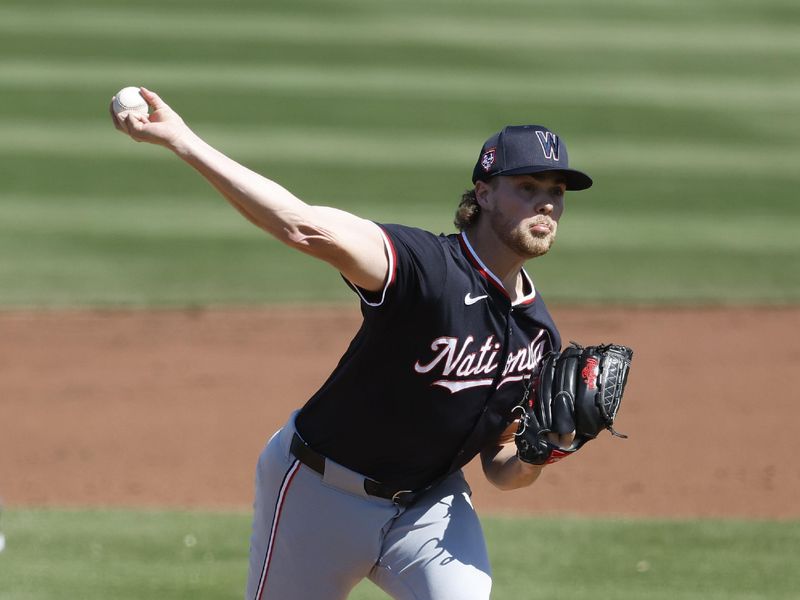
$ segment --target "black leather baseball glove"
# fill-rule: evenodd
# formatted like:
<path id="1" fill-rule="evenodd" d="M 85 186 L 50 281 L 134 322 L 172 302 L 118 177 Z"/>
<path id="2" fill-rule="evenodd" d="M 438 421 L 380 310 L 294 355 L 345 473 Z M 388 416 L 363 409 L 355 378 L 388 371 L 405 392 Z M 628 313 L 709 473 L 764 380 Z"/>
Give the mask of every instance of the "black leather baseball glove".
<path id="1" fill-rule="evenodd" d="M 573 342 L 562 352 L 552 352 L 545 356 L 539 369 L 528 381 L 522 403 L 515 408 L 521 412 L 520 424 L 515 438 L 520 460 L 534 464 L 550 464 L 574 452 L 606 428 L 616 437 L 628 437 L 613 430 L 613 424 L 621 402 L 631 363 L 633 352 L 629 347 L 611 344 L 583 347 Z M 575 431 L 574 443 L 568 448 L 560 448 L 547 439 L 547 433 L 569 434 Z"/>

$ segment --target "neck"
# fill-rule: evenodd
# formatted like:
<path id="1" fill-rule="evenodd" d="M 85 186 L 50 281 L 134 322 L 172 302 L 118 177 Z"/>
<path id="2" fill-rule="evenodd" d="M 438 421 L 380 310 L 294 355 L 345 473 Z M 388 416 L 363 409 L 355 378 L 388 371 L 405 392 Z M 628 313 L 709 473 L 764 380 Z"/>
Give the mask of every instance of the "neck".
<path id="1" fill-rule="evenodd" d="M 483 262 L 502 283 L 512 301 L 523 294 L 522 287 L 522 279 L 520 272 L 526 259 L 513 252 L 499 240 L 494 232 L 478 226 L 465 231 L 466 236 L 474 250 Z"/>

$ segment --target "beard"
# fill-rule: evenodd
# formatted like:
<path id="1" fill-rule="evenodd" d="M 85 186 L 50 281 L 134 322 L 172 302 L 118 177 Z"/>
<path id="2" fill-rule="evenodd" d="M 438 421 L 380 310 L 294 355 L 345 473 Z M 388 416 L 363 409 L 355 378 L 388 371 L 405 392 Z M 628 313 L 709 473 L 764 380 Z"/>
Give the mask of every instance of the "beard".
<path id="1" fill-rule="evenodd" d="M 497 213 L 492 214 L 491 224 L 493 231 L 504 244 L 515 253 L 526 259 L 535 258 L 548 252 L 555 240 L 557 228 L 557 223 L 552 219 L 545 217 L 538 217 L 525 225 L 520 224 L 515 227 L 507 220 Z M 550 228 L 550 232 L 545 234 L 534 232 L 531 227 L 539 223 L 546 223 Z"/>

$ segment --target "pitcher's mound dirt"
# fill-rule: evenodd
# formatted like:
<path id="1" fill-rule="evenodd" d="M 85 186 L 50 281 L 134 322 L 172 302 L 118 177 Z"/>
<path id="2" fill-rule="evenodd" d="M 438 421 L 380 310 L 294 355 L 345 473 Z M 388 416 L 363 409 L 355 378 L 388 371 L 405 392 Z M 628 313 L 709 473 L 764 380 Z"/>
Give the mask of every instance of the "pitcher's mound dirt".
<path id="1" fill-rule="evenodd" d="M 255 459 L 267 438 L 324 380 L 359 325 L 356 309 L 318 308 L 203 311 L 1 313 L 0 322 L 0 496 L 11 506 L 150 506 L 250 508 Z M 792 433 L 800 417 L 796 383 L 800 353 L 795 337 L 800 328 L 800 309 L 557 309 L 552 310 L 564 338 L 589 343 L 612 341 L 633 346 L 637 354 L 617 428 L 631 436 L 625 441 L 604 434 L 575 456 L 549 468 L 535 486 L 514 492 L 500 492 L 488 486 L 474 462 L 468 469 L 476 506 L 483 512 L 514 511 L 616 515 L 800 517 L 800 438 Z"/>

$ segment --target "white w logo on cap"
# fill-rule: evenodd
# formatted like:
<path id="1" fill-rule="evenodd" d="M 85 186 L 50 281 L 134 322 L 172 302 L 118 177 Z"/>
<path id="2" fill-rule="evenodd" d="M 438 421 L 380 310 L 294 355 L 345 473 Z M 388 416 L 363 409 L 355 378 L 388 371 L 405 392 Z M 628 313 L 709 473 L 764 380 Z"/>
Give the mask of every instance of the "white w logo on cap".
<path id="1" fill-rule="evenodd" d="M 542 148 L 545 158 L 552 160 L 559 161 L 559 137 L 549 131 L 536 130 L 536 134 Z"/>

